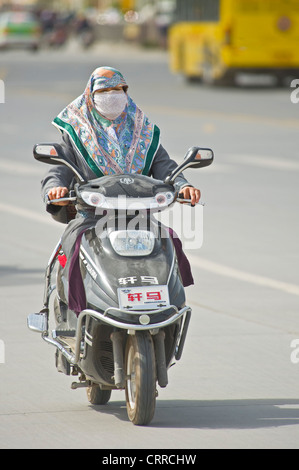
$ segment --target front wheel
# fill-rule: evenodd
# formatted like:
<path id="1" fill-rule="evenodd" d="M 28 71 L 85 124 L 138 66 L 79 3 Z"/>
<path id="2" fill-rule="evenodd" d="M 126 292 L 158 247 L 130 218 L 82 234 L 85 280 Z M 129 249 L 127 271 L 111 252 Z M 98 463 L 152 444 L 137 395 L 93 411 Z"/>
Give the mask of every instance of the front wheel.
<path id="1" fill-rule="evenodd" d="M 126 388 L 125 386 L 127 410 L 128 416 L 131 422 L 136 425 L 145 425 L 150 423 L 154 415 L 156 400 L 156 371 L 154 347 L 152 338 L 149 332 L 137 332 L 133 335 L 129 335 L 126 348 Z"/>
<path id="2" fill-rule="evenodd" d="M 103 405 L 107 404 L 111 396 L 111 390 L 102 390 L 99 385 L 93 383 L 86 389 L 87 393 L 87 397 L 89 402 L 94 405 Z"/>

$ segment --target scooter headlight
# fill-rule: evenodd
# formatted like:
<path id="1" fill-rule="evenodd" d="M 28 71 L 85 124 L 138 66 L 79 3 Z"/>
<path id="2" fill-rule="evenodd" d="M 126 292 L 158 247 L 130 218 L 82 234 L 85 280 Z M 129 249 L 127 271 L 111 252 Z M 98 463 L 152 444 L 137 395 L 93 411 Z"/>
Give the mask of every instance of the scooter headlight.
<path id="1" fill-rule="evenodd" d="M 105 204 L 106 200 L 105 196 L 99 193 L 95 192 L 83 191 L 81 195 L 82 198 L 85 203 L 91 206 L 96 207 L 101 207 Z"/>
<path id="2" fill-rule="evenodd" d="M 146 256 L 152 253 L 154 246 L 155 241 L 155 237 L 153 233 L 149 231 L 141 230 L 121 230 L 110 233 L 109 238 L 112 246 L 116 253 L 122 256 Z"/>
<path id="3" fill-rule="evenodd" d="M 169 206 L 173 201 L 174 199 L 174 194 L 170 192 L 161 192 L 156 194 L 154 200 L 157 207 L 161 207 L 160 208 Z"/>

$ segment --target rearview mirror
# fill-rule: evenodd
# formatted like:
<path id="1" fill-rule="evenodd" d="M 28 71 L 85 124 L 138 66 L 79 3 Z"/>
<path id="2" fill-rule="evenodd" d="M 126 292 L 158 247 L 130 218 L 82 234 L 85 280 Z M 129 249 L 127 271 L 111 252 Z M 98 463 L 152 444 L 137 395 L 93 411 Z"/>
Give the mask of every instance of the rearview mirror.
<path id="1" fill-rule="evenodd" d="M 209 165 L 213 162 L 214 156 L 212 149 L 196 147 L 191 147 L 186 154 L 183 162 L 166 178 L 165 183 L 173 184 L 176 177 L 186 169 L 189 168 L 201 168 Z"/>
<path id="2" fill-rule="evenodd" d="M 33 149 L 33 154 L 35 159 L 44 163 L 55 165 L 65 165 L 70 168 L 81 182 L 85 182 L 85 179 L 80 172 L 79 168 L 72 162 L 66 157 L 63 147 L 61 145 L 54 143 L 44 143 L 42 144 L 36 144 Z"/>
<path id="3" fill-rule="evenodd" d="M 57 144 L 38 144 L 34 146 L 33 153 L 35 159 L 42 162 L 49 164 L 57 165 L 58 164 L 64 164 L 63 159 L 64 153 L 62 148 L 61 145 Z"/>

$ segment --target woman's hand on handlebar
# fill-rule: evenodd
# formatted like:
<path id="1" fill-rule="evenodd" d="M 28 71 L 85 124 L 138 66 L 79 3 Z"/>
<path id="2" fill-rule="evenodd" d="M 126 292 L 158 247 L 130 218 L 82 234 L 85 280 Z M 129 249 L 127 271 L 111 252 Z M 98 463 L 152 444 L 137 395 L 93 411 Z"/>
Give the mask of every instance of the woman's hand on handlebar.
<path id="1" fill-rule="evenodd" d="M 186 187 L 182 188 L 179 194 L 179 198 L 180 197 L 183 199 L 189 199 L 192 206 L 198 203 L 200 199 L 201 195 L 200 190 L 196 188 L 189 186 L 184 186 Z"/>
<path id="2" fill-rule="evenodd" d="M 54 187 L 48 192 L 48 196 L 49 200 L 53 200 L 63 198 L 67 196 L 68 192 L 68 188 L 64 187 Z M 53 203 L 54 205 L 65 206 L 69 204 L 69 201 L 63 201 L 61 202 L 57 202 Z"/>

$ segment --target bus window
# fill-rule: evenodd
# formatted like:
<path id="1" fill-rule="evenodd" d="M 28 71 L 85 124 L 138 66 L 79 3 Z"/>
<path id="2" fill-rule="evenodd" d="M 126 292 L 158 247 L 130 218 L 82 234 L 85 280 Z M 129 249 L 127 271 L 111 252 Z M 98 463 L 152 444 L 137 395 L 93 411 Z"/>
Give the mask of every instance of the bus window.
<path id="1" fill-rule="evenodd" d="M 176 17 L 181 21 L 191 21 L 195 22 L 208 21 L 219 21 L 219 6 L 220 0 L 177 0 L 176 13 Z"/>
<path id="2" fill-rule="evenodd" d="M 249 13 L 247 14 L 262 13 L 282 13 L 286 11 L 290 12 L 290 11 L 298 13 L 299 9 L 299 5 L 298 0 L 262 0 L 264 1 L 256 0 L 239 0 L 235 5 L 235 12 L 242 14 Z"/>
<path id="3" fill-rule="evenodd" d="M 219 21 L 219 0 L 203 0 L 200 2 L 202 5 L 202 21 Z"/>

